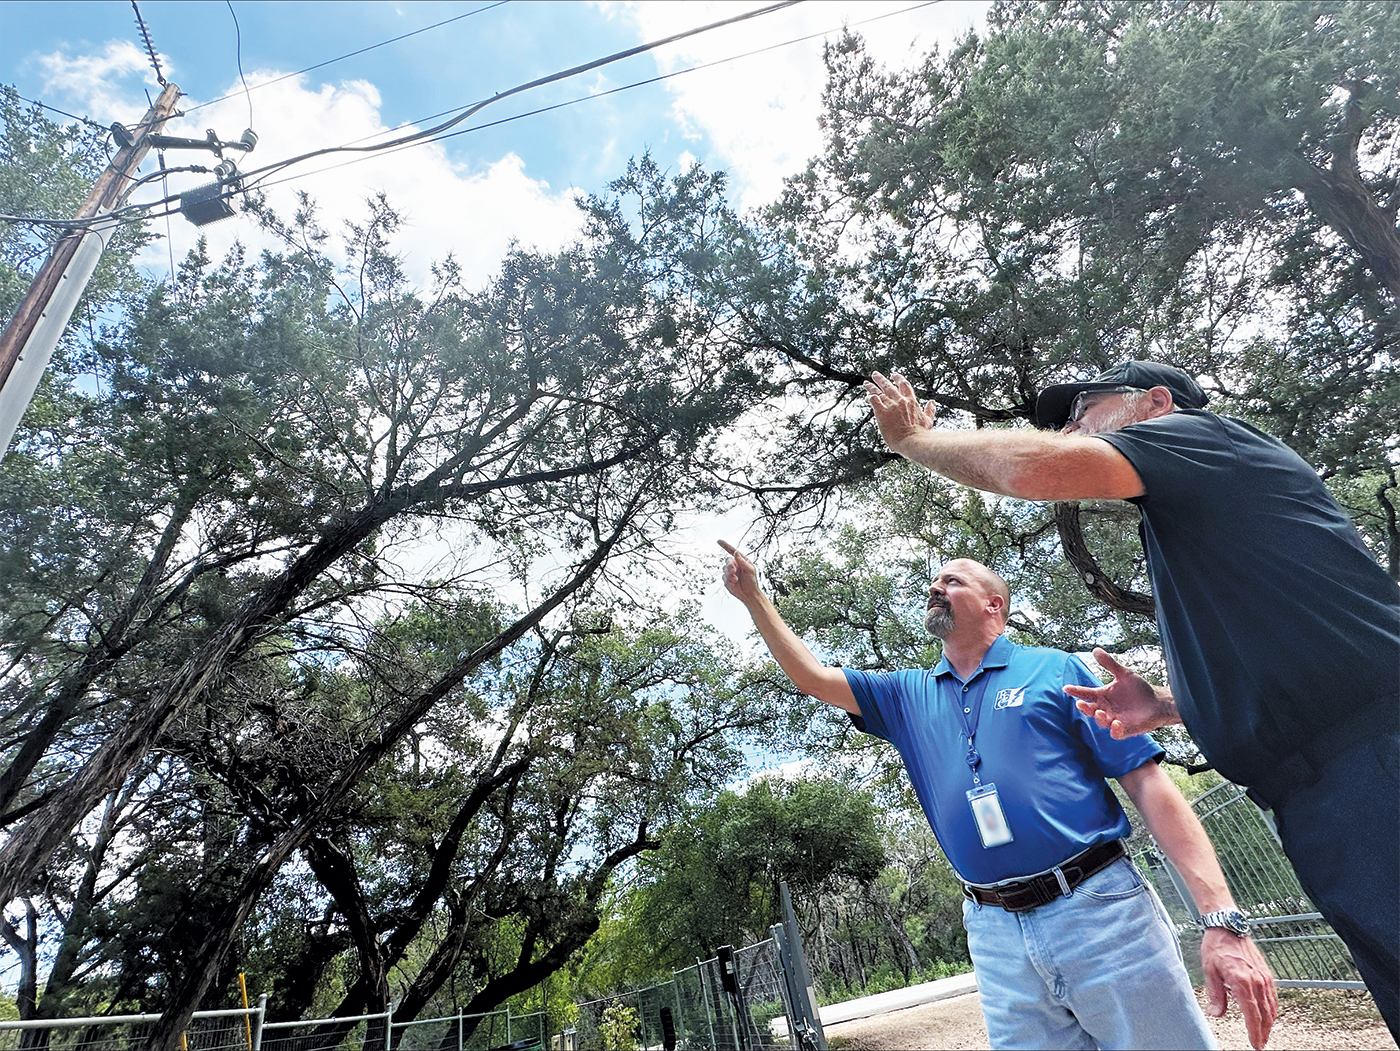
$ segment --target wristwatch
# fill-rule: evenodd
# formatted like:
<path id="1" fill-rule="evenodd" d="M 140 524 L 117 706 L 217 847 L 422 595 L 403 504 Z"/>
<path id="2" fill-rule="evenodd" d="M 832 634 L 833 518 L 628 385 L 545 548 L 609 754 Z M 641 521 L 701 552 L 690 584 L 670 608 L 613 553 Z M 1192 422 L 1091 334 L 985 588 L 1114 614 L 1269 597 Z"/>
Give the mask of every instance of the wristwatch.
<path id="1" fill-rule="evenodd" d="M 1222 928 L 1239 937 L 1247 937 L 1251 933 L 1247 918 L 1236 907 L 1209 912 L 1201 916 L 1201 923 L 1204 928 Z"/>

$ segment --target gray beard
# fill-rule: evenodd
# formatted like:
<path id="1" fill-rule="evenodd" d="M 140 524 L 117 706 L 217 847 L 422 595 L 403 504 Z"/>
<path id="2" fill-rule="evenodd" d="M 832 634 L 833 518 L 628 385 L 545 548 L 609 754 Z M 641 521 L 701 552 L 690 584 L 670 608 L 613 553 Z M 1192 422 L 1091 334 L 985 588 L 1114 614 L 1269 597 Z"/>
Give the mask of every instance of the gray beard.
<path id="1" fill-rule="evenodd" d="M 1080 432 L 1086 436 L 1113 433 L 1124 427 L 1140 421 L 1139 404 L 1130 396 L 1124 398 L 1124 403 L 1101 419 L 1097 425 L 1091 430 Z"/>
<path id="2" fill-rule="evenodd" d="M 926 630 L 933 636 L 945 639 L 953 627 L 954 620 L 952 608 L 948 607 L 931 607 L 926 611 L 925 624 Z"/>

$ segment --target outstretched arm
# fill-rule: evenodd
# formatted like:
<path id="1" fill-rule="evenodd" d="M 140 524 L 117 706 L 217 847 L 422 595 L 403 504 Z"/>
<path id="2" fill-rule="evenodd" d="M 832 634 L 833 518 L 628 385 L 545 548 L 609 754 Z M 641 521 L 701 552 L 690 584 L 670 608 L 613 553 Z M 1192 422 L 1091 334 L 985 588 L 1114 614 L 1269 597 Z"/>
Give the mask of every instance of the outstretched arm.
<path id="1" fill-rule="evenodd" d="M 1099 726 L 1108 730 L 1115 739 L 1142 734 L 1161 727 L 1180 723 L 1181 719 L 1173 695 L 1166 688 L 1154 686 L 1130 669 L 1119 663 L 1104 650 L 1096 647 L 1093 652 L 1096 661 L 1114 677 L 1108 685 L 1100 687 L 1065 685 L 1065 691 L 1077 699 L 1076 706 L 1083 714 L 1093 717 Z"/>
<path id="2" fill-rule="evenodd" d="M 801 692 L 854 714 L 859 714 L 859 707 L 843 671 L 821 664 L 802 641 L 784 622 L 771 602 L 758 587 L 756 572 L 751 562 L 724 540 L 718 543 L 731 556 L 725 567 L 724 580 L 726 588 L 747 607 L 759 632 L 779 665 Z"/>
<path id="3" fill-rule="evenodd" d="M 1020 429 L 934 430 L 935 410 L 933 402 L 921 407 L 909 381 L 897 373 L 888 379 L 876 371 L 865 386 L 882 437 L 893 451 L 954 481 L 986 491 L 1032 500 L 1123 499 L 1144 495 L 1145 488 L 1133 465 L 1108 442 L 1089 437 Z"/>
<path id="4" fill-rule="evenodd" d="M 1153 760 L 1118 778 L 1164 853 L 1184 878 L 1199 913 L 1236 908 L 1211 843 L 1188 802 L 1164 770 Z M 1211 1015 L 1224 1016 L 1230 995 L 1239 1004 L 1253 1048 L 1264 1048 L 1279 1008 L 1273 977 L 1259 949 L 1249 937 L 1240 937 L 1222 928 L 1206 928 L 1200 949 Z"/>

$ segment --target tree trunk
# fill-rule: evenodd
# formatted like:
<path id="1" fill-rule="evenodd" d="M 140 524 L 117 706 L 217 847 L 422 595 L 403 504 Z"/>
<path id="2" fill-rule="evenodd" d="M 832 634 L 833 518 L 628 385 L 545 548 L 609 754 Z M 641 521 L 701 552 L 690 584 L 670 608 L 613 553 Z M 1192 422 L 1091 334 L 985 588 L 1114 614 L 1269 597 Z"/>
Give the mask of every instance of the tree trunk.
<path id="1" fill-rule="evenodd" d="M 20 972 L 16 993 L 16 1005 L 20 1020 L 34 1019 L 37 1000 L 37 911 L 31 899 L 26 898 L 24 902 L 26 913 L 27 937 L 21 935 L 8 920 L 0 915 L 0 933 L 19 958 Z M 26 1036 L 36 1031 L 26 1031 Z"/>
<path id="2" fill-rule="evenodd" d="M 1341 128 L 1332 140 L 1332 163 L 1329 169 L 1319 168 L 1300 156 L 1295 167 L 1294 187 L 1302 192 L 1311 210 L 1359 254 L 1365 264 L 1388 290 L 1396 303 L 1400 305 L 1400 236 L 1394 215 L 1389 215 L 1374 202 L 1360 175 L 1357 154 L 1360 138 L 1370 118 L 1360 98 L 1369 90 L 1369 85 L 1354 83 L 1347 85 L 1349 95 Z"/>
<path id="3" fill-rule="evenodd" d="M 416 697 L 394 721 L 348 763 L 340 777 L 302 817 L 275 842 L 249 870 L 237 892 L 212 920 L 200 945 L 190 955 L 190 964 L 165 1013 L 148 1038 L 147 1046 L 158 1051 L 172 1051 L 215 977 L 221 962 L 256 903 L 291 855 L 311 839 L 321 821 L 430 709 L 475 670 L 529 632 L 551 612 L 593 578 L 617 542 L 641 498 L 640 492 L 624 513 L 615 530 L 553 595 L 482 647 L 467 656 L 428 691 Z"/>

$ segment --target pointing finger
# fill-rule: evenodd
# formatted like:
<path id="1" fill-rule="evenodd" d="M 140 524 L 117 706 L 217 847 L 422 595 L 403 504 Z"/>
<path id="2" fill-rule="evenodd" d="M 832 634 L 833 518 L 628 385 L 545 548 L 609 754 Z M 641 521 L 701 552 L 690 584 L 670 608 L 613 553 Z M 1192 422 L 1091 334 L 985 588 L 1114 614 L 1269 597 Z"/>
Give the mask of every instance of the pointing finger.
<path id="1" fill-rule="evenodd" d="M 1131 673 L 1131 669 L 1125 667 L 1106 651 L 1096 646 L 1093 651 L 1093 655 L 1097 663 L 1116 678 L 1120 677 L 1127 673 Z"/>
<path id="2" fill-rule="evenodd" d="M 737 549 L 723 539 L 717 541 L 718 545 L 724 550 L 731 555 L 737 555 L 738 553 Z"/>

